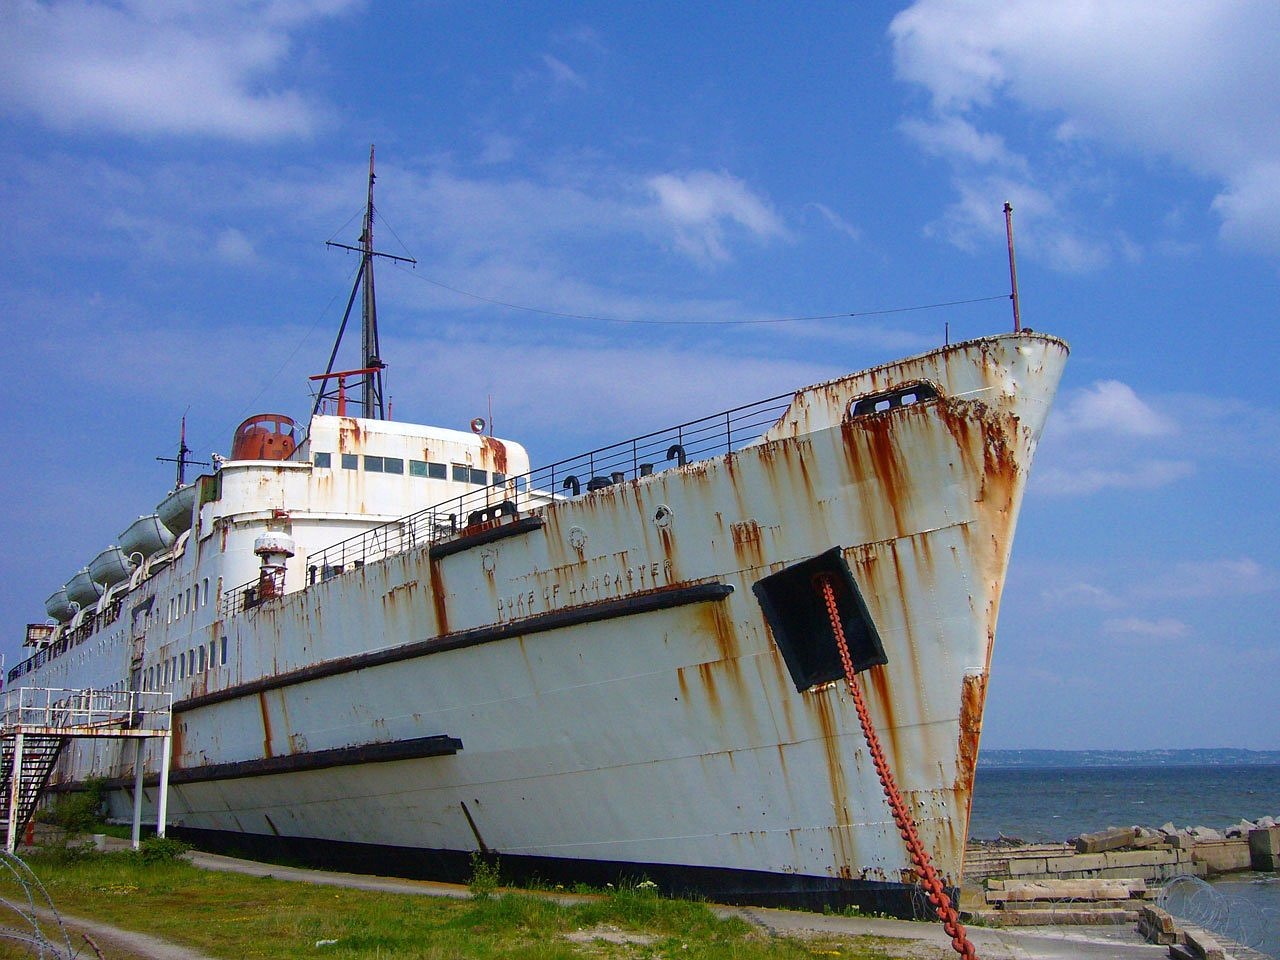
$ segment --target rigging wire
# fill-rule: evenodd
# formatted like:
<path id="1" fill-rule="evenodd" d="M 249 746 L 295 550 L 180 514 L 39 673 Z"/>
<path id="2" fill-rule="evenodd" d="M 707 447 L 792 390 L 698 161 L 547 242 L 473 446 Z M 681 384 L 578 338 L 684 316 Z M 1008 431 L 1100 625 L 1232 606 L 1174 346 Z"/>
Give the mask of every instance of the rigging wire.
<path id="1" fill-rule="evenodd" d="M 396 264 L 396 269 L 421 281 L 464 297 L 497 306 L 565 319 L 612 323 L 662 325 L 682 325 L 701 326 L 773 324 L 876 316 L 1011 299 L 1009 294 L 1005 294 L 900 307 L 819 315 L 742 319 L 717 319 L 695 320 L 640 318 L 627 318 L 569 313 L 514 303 L 484 296 L 456 288 Z"/>
<path id="2" fill-rule="evenodd" d="M 232 430 L 243 421 L 248 411 L 254 408 L 261 397 L 293 360 L 302 348 L 312 337 L 320 323 L 327 315 L 341 294 L 343 288 L 339 287 L 328 302 L 316 316 L 310 326 L 296 343 L 293 349 L 272 374 L 264 380 L 261 388 L 244 406 L 231 425 Z M 354 276 L 358 266 L 350 271 L 347 279 L 349 283 Z M 223 429 L 222 437 L 229 435 L 230 431 Z"/>

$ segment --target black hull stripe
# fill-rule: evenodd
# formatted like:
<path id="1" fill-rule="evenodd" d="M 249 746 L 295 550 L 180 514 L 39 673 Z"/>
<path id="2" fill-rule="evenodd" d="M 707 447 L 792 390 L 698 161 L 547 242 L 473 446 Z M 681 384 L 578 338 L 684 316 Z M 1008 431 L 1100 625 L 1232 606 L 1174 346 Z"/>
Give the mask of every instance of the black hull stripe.
<path id="1" fill-rule="evenodd" d="M 480 546 L 510 537 L 523 534 L 543 527 L 544 522 L 541 516 L 532 516 L 523 518 L 470 535 L 464 534 L 455 539 L 434 544 L 429 547 L 429 559 L 436 560 Z"/>
<path id="2" fill-rule="evenodd" d="M 450 633 L 393 647 L 331 660 L 174 702 L 173 713 L 181 713 L 223 702 L 342 674 L 506 639 L 692 604 L 723 599 L 733 593 L 733 586 L 722 583 L 705 583 L 684 587 L 668 588 L 568 609 L 554 611 L 514 621 Z"/>
<path id="3" fill-rule="evenodd" d="M 708 898 L 718 903 L 823 910 L 857 906 L 861 911 L 886 914 L 906 919 L 937 919 L 921 887 L 893 881 L 793 874 L 710 866 L 586 860 L 570 858 L 517 855 L 494 850 L 504 883 L 586 883 L 595 886 L 653 880 L 666 895 Z M 170 833 L 191 841 L 206 850 L 349 872 L 466 883 L 474 870 L 471 851 L 365 844 L 305 837 L 273 836 L 170 826 Z M 954 901 L 960 891 L 950 889 Z"/>
<path id="4" fill-rule="evenodd" d="M 242 761 L 202 765 L 197 767 L 174 769 L 170 771 L 170 785 L 176 785 L 295 773 L 359 765 L 454 755 L 464 748 L 461 740 L 446 734 L 398 741 L 364 744 Z M 103 781 L 106 788 L 132 790 L 133 777 L 118 777 Z M 72 792 L 85 788 L 84 782 L 69 782 L 49 787 L 50 793 Z M 152 773 L 144 776 L 144 788 L 159 787 L 159 775 Z"/>

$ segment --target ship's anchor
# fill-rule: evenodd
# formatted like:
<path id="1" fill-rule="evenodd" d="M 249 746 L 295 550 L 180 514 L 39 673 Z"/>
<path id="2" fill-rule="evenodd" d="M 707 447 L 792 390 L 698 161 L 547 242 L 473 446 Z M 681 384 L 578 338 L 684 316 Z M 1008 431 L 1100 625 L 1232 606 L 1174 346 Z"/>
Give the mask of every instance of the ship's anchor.
<path id="1" fill-rule="evenodd" d="M 900 794 L 873 725 L 854 670 L 836 601 L 833 577 L 827 572 L 814 576 L 814 584 L 822 594 L 841 658 L 849 690 L 855 705 L 864 735 L 896 824 L 903 839 L 931 903 L 951 940 L 954 950 L 967 960 L 978 960 L 976 952 L 918 834 L 917 828 Z"/>

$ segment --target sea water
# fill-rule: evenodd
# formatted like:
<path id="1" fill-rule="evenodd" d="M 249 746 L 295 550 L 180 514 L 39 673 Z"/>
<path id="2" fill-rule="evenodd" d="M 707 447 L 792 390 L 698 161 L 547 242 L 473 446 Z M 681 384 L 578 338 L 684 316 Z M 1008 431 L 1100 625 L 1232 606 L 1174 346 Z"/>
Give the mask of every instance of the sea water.
<path id="1" fill-rule="evenodd" d="M 990 840 L 1002 836 L 1029 841 L 1062 841 L 1110 827 L 1141 826 L 1158 828 L 1171 821 L 1178 828 L 1205 826 L 1221 830 L 1240 822 L 1270 816 L 1280 820 L 1280 766 L 1216 766 L 1023 768 L 978 768 L 970 827 L 972 838 Z M 1280 917 L 1280 875 L 1272 874 L 1233 874 L 1215 882 L 1215 889 L 1223 895 L 1246 902 L 1237 912 Z M 1259 948 L 1280 958 L 1280 930 L 1267 929 L 1267 940 Z"/>

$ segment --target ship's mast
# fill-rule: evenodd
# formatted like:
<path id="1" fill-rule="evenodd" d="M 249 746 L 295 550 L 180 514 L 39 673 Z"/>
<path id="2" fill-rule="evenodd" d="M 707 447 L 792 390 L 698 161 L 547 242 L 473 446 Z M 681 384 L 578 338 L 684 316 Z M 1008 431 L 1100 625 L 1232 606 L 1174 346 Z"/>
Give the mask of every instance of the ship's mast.
<path id="1" fill-rule="evenodd" d="M 189 465 L 196 465 L 209 466 L 208 462 L 192 460 L 188 455 L 193 451 L 187 445 L 185 439 L 185 412 L 181 420 L 178 454 L 176 458 L 158 457 L 154 458 L 160 462 L 172 462 L 176 464 L 176 484 L 175 489 L 185 486 L 185 468 Z"/>
<path id="2" fill-rule="evenodd" d="M 326 245 L 361 253 L 361 262 L 325 373 L 311 379 L 322 381 L 313 412 L 317 413 L 325 397 L 328 380 L 337 376 L 332 370 L 357 293 L 362 293 L 362 326 L 361 351 L 362 367 L 357 371 L 348 371 L 362 375 L 361 414 L 366 419 L 386 419 L 383 391 L 382 372 L 385 366 L 380 357 L 374 277 L 374 259 L 378 257 L 416 265 L 415 259 L 376 251 L 373 244 L 373 230 L 375 211 L 373 197 L 375 179 L 374 148 L 371 144 L 369 162 L 367 201 L 359 247 L 330 241 Z"/>
<path id="3" fill-rule="evenodd" d="M 381 373 L 382 363 L 379 357 L 374 274 L 373 225 L 374 219 L 373 193 L 375 180 L 374 163 L 374 148 L 371 144 L 369 164 L 368 191 L 363 233 L 361 239 L 363 254 L 364 280 L 362 317 L 362 366 L 370 370 L 364 377 L 362 393 L 362 408 L 365 417 L 372 418 L 385 419 Z"/>

